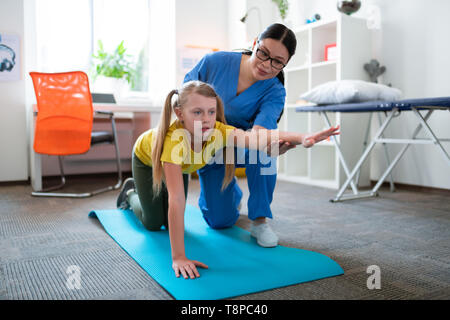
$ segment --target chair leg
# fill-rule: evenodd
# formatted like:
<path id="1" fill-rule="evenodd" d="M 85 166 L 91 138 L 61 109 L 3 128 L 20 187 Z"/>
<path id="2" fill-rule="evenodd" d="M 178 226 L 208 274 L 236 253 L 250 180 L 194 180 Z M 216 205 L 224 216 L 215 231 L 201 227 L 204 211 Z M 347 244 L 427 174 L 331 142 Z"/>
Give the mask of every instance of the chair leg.
<path id="1" fill-rule="evenodd" d="M 65 185 L 66 180 L 64 175 L 63 160 L 61 156 L 58 156 L 60 170 L 61 176 L 61 182 L 59 185 L 50 187 L 39 191 L 32 191 L 31 195 L 38 197 L 56 197 L 79 198 L 85 198 L 89 197 L 105 192 L 115 190 L 120 188 L 122 184 L 122 174 L 120 162 L 120 155 L 117 141 L 115 133 L 114 136 L 114 144 L 116 152 L 117 163 L 118 175 L 118 180 L 116 185 L 102 188 L 89 192 L 81 193 L 69 193 L 57 192 L 59 193 L 52 192 L 48 192 L 60 189 Z"/>
<path id="2" fill-rule="evenodd" d="M 120 159 L 120 155 L 117 137 L 117 132 L 114 118 L 112 116 L 111 121 L 111 122 L 114 138 L 114 145 L 116 157 L 116 163 L 118 175 L 118 180 L 116 184 L 113 188 L 115 189 L 119 189 L 122 185 L 122 178 L 123 180 L 122 173 Z"/>
<path id="3" fill-rule="evenodd" d="M 122 173 L 120 159 L 120 155 L 118 143 L 117 138 L 117 133 L 115 125 L 115 122 L 113 118 L 111 118 L 112 127 L 114 138 L 114 145 L 116 157 L 116 163 L 117 167 L 118 177 L 117 183 L 113 186 L 109 186 L 101 189 L 95 190 L 90 193 L 90 197 L 91 196 L 104 192 L 119 189 L 122 185 Z"/>
<path id="4" fill-rule="evenodd" d="M 93 195 L 92 193 L 62 193 L 48 192 L 51 191 L 61 189 L 65 184 L 66 181 L 64 173 L 63 162 L 63 158 L 62 156 L 58 156 L 59 167 L 60 171 L 61 178 L 61 182 L 59 185 L 46 188 L 40 191 L 34 191 L 30 194 L 33 196 L 42 197 L 63 197 L 80 198 L 89 197 Z"/>
<path id="5" fill-rule="evenodd" d="M 31 196 L 56 197 L 84 198 L 112 190 L 116 190 L 120 188 L 122 184 L 122 173 L 120 159 L 120 155 L 117 137 L 117 132 L 114 119 L 115 118 L 111 117 L 111 121 L 113 134 L 114 138 L 114 145 L 116 157 L 116 162 L 118 175 L 118 179 L 115 185 L 102 188 L 95 190 L 91 192 L 81 193 L 58 193 L 48 192 L 62 188 L 65 184 L 65 180 L 63 164 L 63 160 L 61 156 L 58 156 L 61 176 L 61 184 L 38 191 L 33 191 Z"/>
<path id="6" fill-rule="evenodd" d="M 63 168 L 63 161 L 62 156 L 58 156 L 58 161 L 60 170 L 61 182 L 61 183 L 55 186 L 53 186 L 46 188 L 41 189 L 43 190 L 37 191 L 32 191 L 32 193 L 30 193 L 34 196 L 47 196 L 49 193 L 49 191 L 52 191 L 60 189 L 65 185 L 66 181 Z"/>

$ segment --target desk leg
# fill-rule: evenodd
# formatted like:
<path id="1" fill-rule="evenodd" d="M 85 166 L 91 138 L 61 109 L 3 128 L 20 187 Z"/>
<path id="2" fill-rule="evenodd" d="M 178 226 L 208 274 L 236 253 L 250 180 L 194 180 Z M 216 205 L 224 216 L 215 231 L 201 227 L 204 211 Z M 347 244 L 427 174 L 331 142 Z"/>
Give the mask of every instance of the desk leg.
<path id="1" fill-rule="evenodd" d="M 33 150 L 29 151 L 35 155 L 32 155 L 33 162 L 31 165 L 31 185 L 33 190 L 36 191 L 41 191 L 42 189 L 42 172 L 41 157 L 39 154 L 35 154 Z"/>
<path id="2" fill-rule="evenodd" d="M 34 147 L 33 149 L 34 141 L 34 135 L 35 119 L 34 112 L 32 112 L 30 123 L 30 141 L 29 145 L 30 147 L 29 151 L 30 159 L 30 174 L 31 186 L 34 191 L 42 191 L 42 172 L 41 159 L 41 155 L 34 152 Z"/>

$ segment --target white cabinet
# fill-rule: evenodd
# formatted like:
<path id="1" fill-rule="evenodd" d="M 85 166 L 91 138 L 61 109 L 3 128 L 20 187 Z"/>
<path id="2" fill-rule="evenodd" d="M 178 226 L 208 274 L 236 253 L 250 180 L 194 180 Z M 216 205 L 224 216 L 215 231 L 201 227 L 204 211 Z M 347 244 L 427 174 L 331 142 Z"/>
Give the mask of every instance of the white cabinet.
<path id="1" fill-rule="evenodd" d="M 284 114 L 279 124 L 279 130 L 302 132 L 313 132 L 326 128 L 325 122 L 321 114 L 317 112 L 295 112 L 300 95 L 320 84 L 335 80 L 354 79 L 369 80 L 368 76 L 362 66 L 371 60 L 371 33 L 368 29 L 365 20 L 344 15 L 340 15 L 337 19 L 330 21 L 321 21 L 306 25 L 299 29 L 294 31 L 297 39 L 297 50 L 285 70 L 285 85 L 287 93 Z M 339 161 L 337 149 L 332 141 L 323 141 L 308 149 L 299 146 L 279 157 L 278 162 L 278 179 L 336 189 L 345 182 L 347 177 Z M 337 139 L 346 162 L 351 170 L 361 154 L 369 115 L 364 113 L 328 113 L 331 125 L 341 125 L 341 134 Z M 360 172 L 359 186 L 369 185 L 369 160 Z M 336 51 L 335 60 L 325 61 L 325 47 L 336 42 Z"/>

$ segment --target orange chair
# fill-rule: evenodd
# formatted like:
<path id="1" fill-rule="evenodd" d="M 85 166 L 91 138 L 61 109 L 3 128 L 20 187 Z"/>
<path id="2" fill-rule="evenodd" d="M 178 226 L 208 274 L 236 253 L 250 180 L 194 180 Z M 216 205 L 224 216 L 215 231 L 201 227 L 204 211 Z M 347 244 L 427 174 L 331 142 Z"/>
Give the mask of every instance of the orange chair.
<path id="1" fill-rule="evenodd" d="M 111 120 L 112 132 L 92 132 L 94 114 L 88 78 L 84 72 L 75 71 L 60 73 L 46 73 L 30 72 L 34 87 L 37 101 L 37 116 L 34 137 L 34 149 L 35 153 L 58 156 L 61 175 L 61 184 L 32 193 L 33 196 L 80 197 L 89 197 L 99 193 L 120 188 L 122 181 L 122 175 L 114 116 L 112 112 L 96 112 L 96 114 L 108 116 Z M 65 184 L 65 179 L 63 165 L 63 156 L 87 153 L 91 146 L 101 143 L 109 143 L 114 145 L 116 156 L 118 180 L 116 185 L 84 193 L 56 193 L 48 192 L 62 188 Z"/>

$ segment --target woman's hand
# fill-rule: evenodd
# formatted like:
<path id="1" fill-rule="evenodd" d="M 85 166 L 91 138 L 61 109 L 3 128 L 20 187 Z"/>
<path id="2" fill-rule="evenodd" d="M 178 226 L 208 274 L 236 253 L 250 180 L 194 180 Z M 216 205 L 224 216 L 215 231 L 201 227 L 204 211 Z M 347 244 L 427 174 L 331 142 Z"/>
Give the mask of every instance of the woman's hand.
<path id="1" fill-rule="evenodd" d="M 280 139 L 280 140 L 272 142 L 267 148 L 268 149 L 264 150 L 268 155 L 272 157 L 276 157 L 283 154 L 289 150 L 296 147 L 296 145 L 290 143 L 290 142 Z M 254 125 L 252 129 L 255 130 L 261 130 L 259 129 L 267 130 L 267 129 L 263 127 L 258 125 Z"/>
<path id="2" fill-rule="evenodd" d="M 196 267 L 196 266 L 207 269 L 209 267 L 201 262 L 194 260 L 190 260 L 186 258 L 180 258 L 178 259 L 173 259 L 172 269 L 173 268 L 174 269 L 176 277 L 180 277 L 180 272 L 185 279 L 189 278 L 194 279 L 200 277 L 200 275 Z"/>
<path id="3" fill-rule="evenodd" d="M 265 151 L 269 156 L 274 157 L 284 154 L 287 151 L 296 147 L 296 145 L 292 144 L 287 141 L 281 140 L 277 140 L 279 141 L 274 142 L 268 146 L 268 147 Z"/>
<path id="4" fill-rule="evenodd" d="M 341 128 L 340 127 L 339 125 L 335 127 L 329 127 L 331 128 L 312 134 L 311 134 L 304 136 L 302 144 L 306 148 L 312 147 L 315 144 L 319 142 L 328 138 L 328 137 L 340 134 L 341 133 L 337 131 Z"/>

